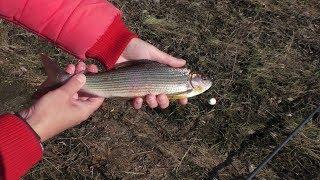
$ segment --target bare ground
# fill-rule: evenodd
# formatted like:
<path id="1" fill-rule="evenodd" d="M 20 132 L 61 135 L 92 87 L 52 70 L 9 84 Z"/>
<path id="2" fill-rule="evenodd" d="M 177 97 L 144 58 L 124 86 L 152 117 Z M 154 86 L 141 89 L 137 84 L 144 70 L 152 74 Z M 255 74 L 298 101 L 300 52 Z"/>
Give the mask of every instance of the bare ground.
<path id="1" fill-rule="evenodd" d="M 132 109 L 127 101 L 107 100 L 100 110 L 87 121 L 79 126 L 67 131 L 44 144 L 45 152 L 43 160 L 26 175 L 25 179 L 211 179 L 215 177 L 222 179 L 240 179 L 249 173 L 278 144 L 319 104 L 320 96 L 320 3 L 315 0 L 295 1 L 269 1 L 265 0 L 191 1 L 184 0 L 174 1 L 122 1 L 118 0 L 113 2 L 124 12 L 126 23 L 143 38 L 169 53 L 186 59 L 190 68 L 208 74 L 215 80 L 213 88 L 208 92 L 190 100 L 190 104 L 185 108 L 173 103 L 168 110 L 152 110 L 147 108 L 137 111 Z M 1 102 L 0 113 L 17 111 L 31 104 L 30 96 L 44 79 L 44 73 L 38 57 L 39 53 L 46 53 L 59 60 L 62 66 L 75 60 L 69 55 L 31 34 L 6 22 L 0 21 L 0 98 Z M 320 123 L 319 119 L 307 125 L 302 132 L 279 153 L 258 176 L 259 179 L 320 179 Z M 209 106 L 206 101 L 210 97 L 215 97 L 219 100 L 217 106 Z"/>

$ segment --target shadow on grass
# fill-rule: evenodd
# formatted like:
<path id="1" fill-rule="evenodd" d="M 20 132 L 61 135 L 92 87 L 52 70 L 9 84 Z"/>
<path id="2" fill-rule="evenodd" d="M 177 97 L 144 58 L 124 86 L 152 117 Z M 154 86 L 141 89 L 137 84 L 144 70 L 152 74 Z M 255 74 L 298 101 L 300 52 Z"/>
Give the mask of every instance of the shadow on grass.
<path id="1" fill-rule="evenodd" d="M 232 150 L 229 152 L 227 158 L 221 163 L 211 169 L 208 174 L 207 179 L 218 179 L 219 177 L 219 172 L 233 163 L 234 159 L 238 156 L 245 152 L 248 147 L 253 145 L 255 142 L 270 136 L 270 132 L 274 131 L 275 126 L 276 127 L 283 126 L 283 124 L 279 120 L 282 118 L 279 116 L 275 116 L 268 120 L 265 127 L 259 130 L 258 130 L 254 133 L 247 136 L 241 143 L 238 149 Z M 246 174 L 244 175 L 240 175 L 236 177 L 233 178 L 237 179 L 245 179 Z M 269 143 L 276 143 L 274 142 L 265 142 L 264 147 L 268 147 L 266 146 L 271 144 Z"/>

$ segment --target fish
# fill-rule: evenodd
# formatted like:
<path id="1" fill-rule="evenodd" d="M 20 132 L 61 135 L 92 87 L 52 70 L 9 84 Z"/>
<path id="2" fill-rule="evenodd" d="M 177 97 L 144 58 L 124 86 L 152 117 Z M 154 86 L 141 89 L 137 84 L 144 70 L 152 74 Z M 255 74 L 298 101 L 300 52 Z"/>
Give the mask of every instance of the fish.
<path id="1" fill-rule="evenodd" d="M 212 85 L 212 81 L 208 76 L 200 75 L 199 73 L 195 73 L 186 67 L 176 68 L 150 60 L 139 60 L 120 64 L 115 68 L 105 72 L 101 72 L 94 74 L 88 73 L 84 73 L 86 77 L 86 81 L 80 91 L 82 93 L 97 97 L 112 98 L 126 98 L 143 97 L 149 94 L 157 95 L 162 94 L 167 95 L 169 99 L 177 99 L 194 97 L 207 91 Z M 42 57 L 42 61 L 48 80 L 52 83 L 44 88 L 50 89 L 59 87 L 68 81 L 73 75 L 68 74 L 59 67 L 55 61 L 47 57 Z"/>

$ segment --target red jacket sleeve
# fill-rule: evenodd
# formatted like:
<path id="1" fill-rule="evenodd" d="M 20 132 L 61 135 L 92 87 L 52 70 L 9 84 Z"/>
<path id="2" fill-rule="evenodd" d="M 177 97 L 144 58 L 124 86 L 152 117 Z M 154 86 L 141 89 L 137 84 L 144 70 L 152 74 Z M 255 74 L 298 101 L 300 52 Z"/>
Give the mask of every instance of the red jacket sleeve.
<path id="1" fill-rule="evenodd" d="M 22 176 L 33 166 L 41 159 L 42 155 L 42 148 L 40 142 L 35 133 L 28 124 L 16 116 L 9 114 L 0 115 L 0 179 L 18 179 Z"/>
<path id="2" fill-rule="evenodd" d="M 61 48 L 67 51 L 80 59 L 91 58 L 96 59 L 103 63 L 108 68 L 112 68 L 116 61 L 132 38 L 137 36 L 127 29 L 121 18 L 121 12 L 110 3 L 103 0 L 0 0 L 0 16 L 25 28 L 51 41 Z"/>

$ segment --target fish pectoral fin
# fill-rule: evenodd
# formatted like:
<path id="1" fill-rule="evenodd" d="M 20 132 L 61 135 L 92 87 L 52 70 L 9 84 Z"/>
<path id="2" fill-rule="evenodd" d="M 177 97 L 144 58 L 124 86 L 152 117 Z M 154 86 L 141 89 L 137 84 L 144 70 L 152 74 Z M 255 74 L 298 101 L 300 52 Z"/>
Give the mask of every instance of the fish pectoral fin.
<path id="1" fill-rule="evenodd" d="M 187 98 L 189 93 L 190 93 L 194 90 L 193 89 L 189 89 L 189 90 L 183 92 L 175 93 L 174 93 L 167 95 L 170 100 L 175 100 L 185 98 Z"/>

